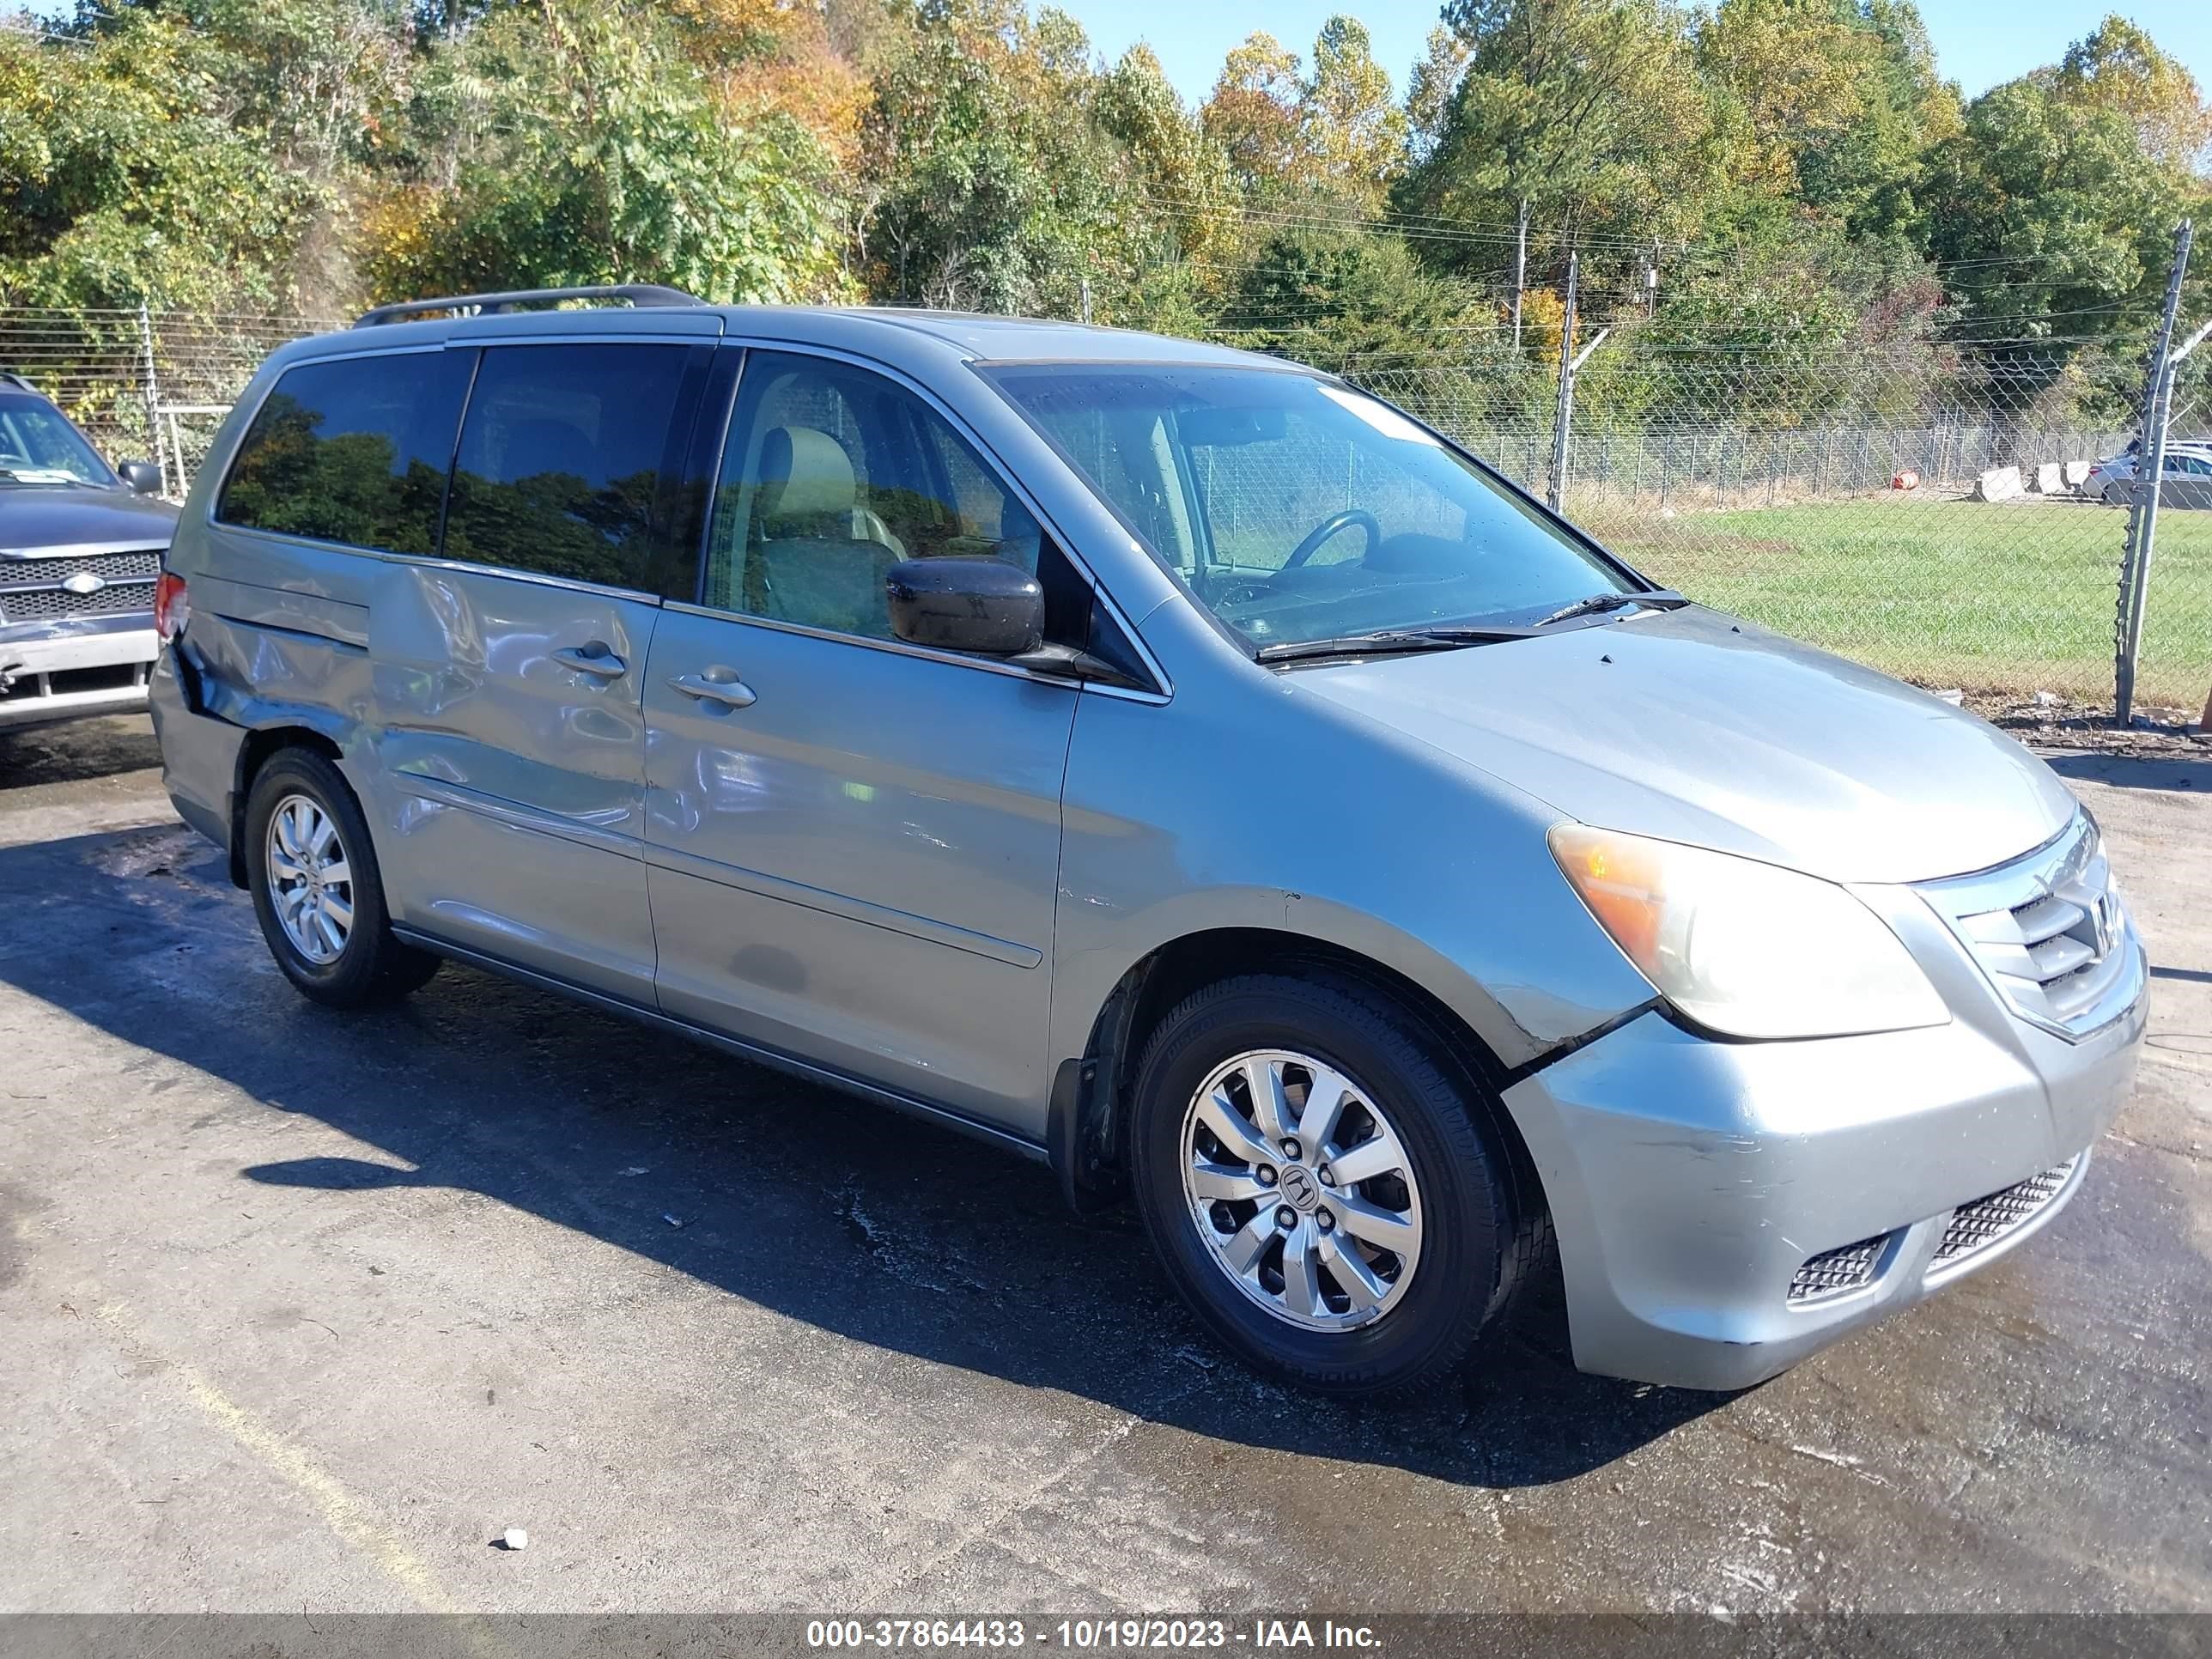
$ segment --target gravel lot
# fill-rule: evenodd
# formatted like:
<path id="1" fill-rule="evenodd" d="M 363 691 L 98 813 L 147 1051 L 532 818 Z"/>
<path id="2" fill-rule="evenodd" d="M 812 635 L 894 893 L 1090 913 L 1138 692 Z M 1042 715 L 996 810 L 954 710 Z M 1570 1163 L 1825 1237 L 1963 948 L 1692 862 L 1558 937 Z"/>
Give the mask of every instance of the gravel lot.
<path id="1" fill-rule="evenodd" d="M 2033 1245 L 1917 1310 L 1741 1397 L 1688 1395 L 1578 1376 L 1534 1341 L 1513 1341 L 1484 1378 L 1415 1409 L 1344 1408 L 1264 1386 L 1209 1348 L 1170 1297 L 1132 1224 L 1067 1219 L 1048 1175 L 944 1133 L 453 968 L 401 1009 L 346 1018 L 307 1006 L 279 978 L 216 854 L 171 817 L 143 719 L 0 737 L 0 1609 L 53 1611 L 1185 1610 L 2207 1609 L 2212 1600 L 2212 757 L 2078 756 L 2057 763 L 2100 817 L 2153 950 L 2157 1000 L 2141 1085 L 2076 1204 Z M 528 1528 L 526 1552 L 491 1547 L 507 1527 Z"/>

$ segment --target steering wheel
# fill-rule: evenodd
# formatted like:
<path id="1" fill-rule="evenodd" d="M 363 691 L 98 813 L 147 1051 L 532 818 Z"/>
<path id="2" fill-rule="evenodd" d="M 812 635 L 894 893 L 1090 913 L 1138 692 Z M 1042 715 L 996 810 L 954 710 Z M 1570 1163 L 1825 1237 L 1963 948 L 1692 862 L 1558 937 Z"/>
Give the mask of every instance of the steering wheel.
<path id="1" fill-rule="evenodd" d="M 1343 530 L 1357 525 L 1367 533 L 1366 552 L 1371 553 L 1382 539 L 1379 523 L 1372 513 L 1362 508 L 1349 508 L 1334 514 L 1311 530 L 1292 551 L 1282 568 L 1287 570 L 1302 568 L 1319 549 Z"/>

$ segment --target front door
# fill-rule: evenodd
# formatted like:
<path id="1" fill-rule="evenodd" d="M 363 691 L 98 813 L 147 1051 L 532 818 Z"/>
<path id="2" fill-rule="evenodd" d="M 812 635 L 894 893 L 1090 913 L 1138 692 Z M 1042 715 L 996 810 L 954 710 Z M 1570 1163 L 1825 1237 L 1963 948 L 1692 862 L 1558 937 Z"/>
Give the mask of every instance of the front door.
<path id="1" fill-rule="evenodd" d="M 371 653 L 380 718 L 375 787 L 385 799 L 380 842 L 396 921 L 437 938 L 651 1006 L 654 947 L 643 866 L 645 730 L 642 693 L 663 585 L 678 556 L 672 486 L 713 350 L 706 345 L 586 342 L 484 348 L 461 428 L 439 557 L 390 564 L 372 603 Z"/>
<path id="2" fill-rule="evenodd" d="M 902 558 L 994 553 L 1035 568 L 1054 559 L 1030 514 L 935 409 L 889 379 L 827 358 L 756 350 L 746 358 L 715 498 L 700 605 L 670 605 L 654 637 L 647 678 L 648 884 L 658 941 L 659 1003 L 666 1012 L 1042 1137 L 1060 794 L 1078 691 L 996 664 L 909 647 L 890 637 L 883 575 Z"/>

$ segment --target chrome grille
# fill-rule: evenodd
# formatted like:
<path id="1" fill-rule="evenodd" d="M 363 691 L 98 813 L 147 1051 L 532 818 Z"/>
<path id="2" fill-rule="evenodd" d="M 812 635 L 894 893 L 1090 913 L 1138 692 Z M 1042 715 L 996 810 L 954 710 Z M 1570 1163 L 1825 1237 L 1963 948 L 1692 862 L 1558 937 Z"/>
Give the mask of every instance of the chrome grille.
<path id="1" fill-rule="evenodd" d="M 2093 821 L 2079 813 L 2061 836 L 2021 860 L 1973 875 L 1923 884 L 1918 890 L 1964 943 L 2015 1013 L 2062 1036 L 2080 1036 L 2108 1023 L 2132 1001 L 2134 963 L 2128 921 Z"/>
<path id="2" fill-rule="evenodd" d="M 108 616 L 153 610 L 155 584 L 149 582 L 113 583 L 84 595 L 59 587 L 14 591 L 0 590 L 0 622 L 13 623 L 71 617 Z"/>
<path id="3" fill-rule="evenodd" d="M 1936 1267 L 1948 1265 L 1985 1249 L 2033 1218 L 2058 1195 L 2080 1160 L 2076 1158 L 2014 1185 L 1959 1207 L 1953 1214 L 1930 1265 Z"/>
<path id="4" fill-rule="evenodd" d="M 1811 1257 L 1797 1269 L 1787 1293 L 1787 1302 L 1796 1306 L 1827 1300 L 1862 1289 L 1875 1279 L 1890 1236 L 1886 1233 Z"/>
<path id="5" fill-rule="evenodd" d="M 152 581 L 161 572 L 162 553 L 159 548 L 82 556 L 0 560 L 0 592 L 16 587 L 40 587 L 58 585 L 70 575 L 87 572 L 109 582 L 133 580 Z"/>
<path id="6" fill-rule="evenodd" d="M 0 560 L 0 624 L 123 614 L 151 611 L 163 555 L 160 548 L 69 556 Z M 69 584 L 85 585 L 84 578 L 98 582 L 88 593 L 74 592 Z"/>

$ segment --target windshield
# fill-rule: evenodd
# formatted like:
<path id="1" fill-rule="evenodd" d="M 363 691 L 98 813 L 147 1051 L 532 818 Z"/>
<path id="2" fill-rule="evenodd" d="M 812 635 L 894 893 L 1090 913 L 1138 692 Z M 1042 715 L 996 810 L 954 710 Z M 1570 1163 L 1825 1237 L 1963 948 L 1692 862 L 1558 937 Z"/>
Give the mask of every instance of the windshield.
<path id="1" fill-rule="evenodd" d="M 1379 400 L 1303 373 L 1241 366 L 996 365 L 988 377 L 1040 428 L 1212 613 L 1257 648 L 1402 629 L 1534 621 L 1591 595 L 1636 591 L 1634 584 L 1419 425 Z"/>
<path id="2" fill-rule="evenodd" d="M 67 419 L 43 399 L 19 392 L 0 392 L 0 486 L 31 484 L 114 484 L 116 478 Z"/>

